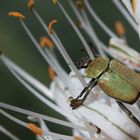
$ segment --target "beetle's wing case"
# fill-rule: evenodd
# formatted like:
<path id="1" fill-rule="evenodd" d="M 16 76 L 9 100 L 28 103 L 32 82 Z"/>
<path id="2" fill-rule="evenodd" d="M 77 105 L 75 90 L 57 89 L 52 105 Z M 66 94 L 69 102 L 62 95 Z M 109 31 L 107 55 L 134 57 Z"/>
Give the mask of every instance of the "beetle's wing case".
<path id="1" fill-rule="evenodd" d="M 131 84 L 139 91 L 140 91 L 140 75 L 126 66 L 122 64 L 118 61 L 116 60 L 112 60 L 110 63 L 110 69 L 115 73 L 116 73 L 127 81 Z"/>
<path id="2" fill-rule="evenodd" d="M 85 72 L 86 72 L 87 76 L 91 78 L 97 78 L 101 73 L 107 69 L 108 65 L 109 59 L 101 57 L 97 57 L 99 58 L 96 58 L 90 62 Z"/>
<path id="3" fill-rule="evenodd" d="M 136 101 L 139 95 L 139 94 L 136 88 L 123 78 L 119 76 L 119 74 L 109 71 L 107 72 L 106 72 L 99 78 L 98 83 L 101 89 L 108 95 L 118 100 L 128 103 L 132 104 L 133 103 Z"/>

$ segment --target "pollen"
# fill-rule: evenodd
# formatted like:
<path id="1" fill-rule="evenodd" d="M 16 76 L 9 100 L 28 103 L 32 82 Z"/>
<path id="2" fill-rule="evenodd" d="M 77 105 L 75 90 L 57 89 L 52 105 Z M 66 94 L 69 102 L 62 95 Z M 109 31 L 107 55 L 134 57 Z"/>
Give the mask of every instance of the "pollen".
<path id="1" fill-rule="evenodd" d="M 52 34 L 53 25 L 57 23 L 59 21 L 55 19 L 53 20 L 49 23 L 48 28 L 49 32 Z"/>
<path id="2" fill-rule="evenodd" d="M 28 128 L 34 133 L 37 135 L 41 136 L 43 134 L 43 130 L 34 124 L 30 123 L 27 124 L 27 128 Z"/>
<path id="3" fill-rule="evenodd" d="M 58 0 L 52 0 L 52 3 L 55 4 L 56 4 Z"/>
<path id="4" fill-rule="evenodd" d="M 117 33 L 121 36 L 123 36 L 124 35 L 126 31 L 125 32 L 125 28 L 122 22 L 120 21 L 116 21 L 115 24 L 115 29 Z"/>
<path id="5" fill-rule="evenodd" d="M 40 46 L 43 48 L 47 46 L 49 48 L 53 48 L 54 46 L 53 42 L 48 38 L 46 37 L 42 37 L 40 40 Z"/>
<path id="6" fill-rule="evenodd" d="M 56 76 L 56 74 L 53 68 L 51 67 L 49 67 L 48 70 L 49 75 L 51 80 L 54 80 Z"/>
<path id="7" fill-rule="evenodd" d="M 135 14 L 136 6 L 136 1 L 138 0 L 131 0 L 131 1 L 132 8 L 134 12 Z"/>
<path id="8" fill-rule="evenodd" d="M 14 17 L 16 17 L 20 19 L 25 19 L 25 16 L 19 12 L 9 12 L 8 15 Z"/>
<path id="9" fill-rule="evenodd" d="M 35 0 L 28 0 L 28 7 L 31 11 L 33 9 L 35 2 Z"/>
<path id="10" fill-rule="evenodd" d="M 83 10 L 84 9 L 84 5 L 82 1 L 80 0 L 76 0 L 76 4 L 78 8 L 78 9 Z"/>

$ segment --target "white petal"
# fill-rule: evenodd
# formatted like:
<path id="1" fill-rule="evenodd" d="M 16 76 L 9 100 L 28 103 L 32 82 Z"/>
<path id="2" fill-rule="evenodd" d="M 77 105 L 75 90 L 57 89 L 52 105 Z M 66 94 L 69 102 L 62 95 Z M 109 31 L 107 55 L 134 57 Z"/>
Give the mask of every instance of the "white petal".
<path id="1" fill-rule="evenodd" d="M 140 128 L 130 120 L 125 114 L 121 113 L 113 108 L 105 104 L 98 102 L 95 101 L 87 107 L 88 106 L 83 106 L 78 108 L 77 111 L 86 118 L 90 121 L 92 122 L 100 128 L 101 128 L 103 132 L 104 132 L 114 139 L 115 140 L 136 140 L 139 138 L 140 132 Z"/>

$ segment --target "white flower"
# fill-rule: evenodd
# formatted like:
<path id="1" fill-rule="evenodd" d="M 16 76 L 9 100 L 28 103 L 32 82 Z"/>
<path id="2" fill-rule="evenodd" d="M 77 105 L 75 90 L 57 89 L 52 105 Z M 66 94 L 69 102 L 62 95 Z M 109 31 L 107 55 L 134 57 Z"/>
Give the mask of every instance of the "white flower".
<path id="1" fill-rule="evenodd" d="M 17 65 L 2 53 L 0 55 L 0 59 L 14 76 L 20 82 L 28 89 L 30 94 L 34 95 L 36 97 L 48 107 L 48 106 L 65 117 L 69 121 L 65 121 L 48 116 L 37 113 L 27 110 L 3 103 L 0 103 L 0 113 L 11 120 L 20 125 L 32 131 L 36 136 L 37 140 L 62 140 L 73 140 L 81 139 L 90 140 L 92 139 L 97 140 L 138 140 L 140 137 L 140 127 L 126 115 L 113 98 L 107 96 L 97 84 L 91 91 L 85 102 L 79 107 L 74 110 L 70 107 L 69 97 L 77 97 L 91 79 L 85 73 L 85 69 L 78 70 L 74 63 L 70 57 L 63 44 L 59 37 L 53 28 L 53 26 L 58 20 L 54 20 L 49 23 L 49 26 L 46 25 L 37 11 L 33 6 L 35 1 L 30 0 L 28 5 L 31 10 L 53 42 L 53 44 L 48 38 L 45 42 L 39 44 L 24 21 L 25 17 L 21 14 L 17 12 L 10 12 L 10 16 L 18 17 L 21 24 L 27 34 L 37 49 L 44 59 L 54 70 L 51 74 L 53 76 L 51 84 L 49 88 L 43 84 L 31 75 Z M 110 45 L 116 48 L 107 48 L 103 43 L 97 36 L 89 21 L 85 11 L 83 9 L 79 12 L 75 7 L 71 1 L 69 1 L 75 13 L 82 23 L 82 27 L 91 38 L 95 44 L 101 56 L 107 57 L 106 53 L 110 55 L 111 57 L 119 59 L 122 62 L 126 64 L 135 70 L 139 70 L 139 65 L 140 61 L 139 57 L 139 53 L 127 46 L 124 38 L 121 39 L 106 26 L 95 13 L 89 4 L 88 1 L 84 0 L 86 6 L 93 17 L 97 22 L 104 30 L 110 37 Z M 58 5 L 61 10 L 78 36 L 81 41 L 91 60 L 95 57 L 89 47 L 86 41 L 79 30 L 74 23 L 60 2 L 56 0 L 52 1 Z M 72 128 L 73 134 L 70 136 L 52 132 L 46 125 L 45 120 L 57 124 Z M 138 8 L 139 1 L 133 1 L 133 5 L 128 1 L 123 0 L 130 12 L 135 18 L 139 25 L 138 11 L 139 7 Z M 40 126 L 37 126 L 32 123 L 28 123 L 19 119 L 12 115 L 4 111 L 3 109 L 8 109 L 26 115 L 31 122 L 38 122 Z M 71 72 L 68 74 L 63 68 L 60 64 L 53 49 L 55 45 L 65 60 L 70 69 Z M 129 108 L 140 122 L 140 110 L 138 106 L 139 100 L 135 104 L 131 105 L 125 104 L 126 107 Z M 0 131 L 2 131 L 13 139 L 18 139 L 9 133 L 8 130 L 3 129 L 0 126 Z M 54 76 L 54 71 L 56 72 L 57 76 Z M 48 46 L 50 48 L 45 48 L 44 46 Z M 81 4 L 80 0 L 78 4 Z"/>

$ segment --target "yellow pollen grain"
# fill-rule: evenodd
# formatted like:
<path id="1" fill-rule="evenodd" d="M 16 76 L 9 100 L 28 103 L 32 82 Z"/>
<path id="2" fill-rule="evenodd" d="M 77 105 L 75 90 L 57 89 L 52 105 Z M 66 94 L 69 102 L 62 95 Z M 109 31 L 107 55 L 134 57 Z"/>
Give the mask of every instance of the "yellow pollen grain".
<path id="1" fill-rule="evenodd" d="M 34 133 L 37 135 L 41 136 L 43 134 L 43 130 L 34 124 L 30 123 L 27 124 L 27 128 L 28 128 Z"/>
<path id="2" fill-rule="evenodd" d="M 137 0 L 131 0 L 132 8 L 135 14 L 136 8 L 136 4 Z"/>
<path id="3" fill-rule="evenodd" d="M 14 17 L 16 17 L 20 19 L 25 19 L 25 16 L 19 12 L 9 12 L 8 15 Z"/>
<path id="4" fill-rule="evenodd" d="M 116 21 L 115 24 L 115 29 L 118 34 L 122 36 L 125 35 L 126 31 L 125 32 L 125 28 L 122 22 L 120 21 Z"/>
<path id="5" fill-rule="evenodd" d="M 56 76 L 56 74 L 53 68 L 51 67 L 49 67 L 48 70 L 49 75 L 51 80 L 54 80 Z"/>
<path id="6" fill-rule="evenodd" d="M 52 0 L 52 3 L 55 4 L 56 4 L 58 0 Z"/>
<path id="7" fill-rule="evenodd" d="M 80 0 L 76 0 L 76 4 L 79 9 L 82 10 L 84 9 L 84 5 L 82 1 Z"/>
<path id="8" fill-rule="evenodd" d="M 46 37 L 42 37 L 40 40 L 40 46 L 43 48 L 47 46 L 47 47 L 51 49 L 52 47 L 53 49 L 54 45 L 52 41 L 48 38 Z"/>
<path id="9" fill-rule="evenodd" d="M 35 2 L 35 0 L 28 0 L 28 7 L 31 11 L 33 9 Z"/>
<path id="10" fill-rule="evenodd" d="M 55 19 L 51 21 L 48 26 L 49 33 L 52 33 L 53 25 L 57 23 L 59 21 Z"/>

